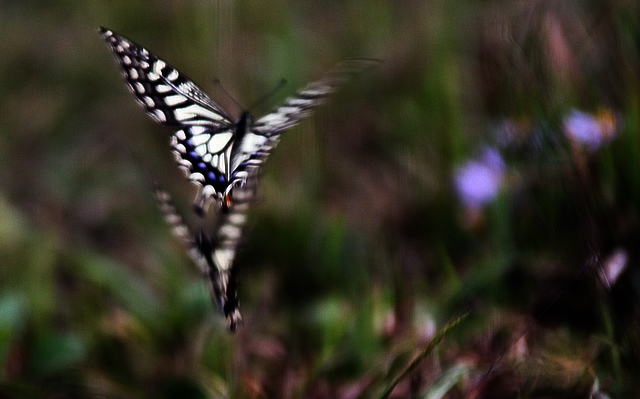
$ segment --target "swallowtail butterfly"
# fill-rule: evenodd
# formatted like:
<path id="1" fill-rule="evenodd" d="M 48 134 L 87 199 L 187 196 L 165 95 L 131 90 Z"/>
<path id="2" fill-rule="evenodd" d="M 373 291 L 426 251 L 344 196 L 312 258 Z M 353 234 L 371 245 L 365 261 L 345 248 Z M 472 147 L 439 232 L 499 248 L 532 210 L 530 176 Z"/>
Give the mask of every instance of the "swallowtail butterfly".
<path id="1" fill-rule="evenodd" d="M 168 223 L 172 226 L 174 234 L 182 240 L 188 248 L 190 256 L 199 268 L 208 278 L 210 282 L 212 295 L 215 302 L 225 315 L 228 321 L 229 329 L 234 332 L 242 320 L 238 307 L 236 271 L 234 264 L 234 259 L 247 219 L 247 212 L 254 197 L 257 178 L 251 178 L 241 187 L 236 188 L 234 194 L 234 206 L 230 207 L 228 212 L 220 213 L 214 231 L 210 234 L 202 228 L 195 231 L 189 228 L 173 203 L 168 193 L 156 186 L 155 191 L 157 202 Z"/>
<path id="2" fill-rule="evenodd" d="M 196 203 L 201 211 L 209 198 L 213 198 L 226 209 L 231 203 L 231 192 L 234 187 L 242 186 L 250 175 L 256 171 L 278 142 L 281 131 L 294 125 L 308 115 L 351 76 L 378 62 L 374 60 L 356 59 L 343 62 L 320 79 L 308 85 L 271 112 L 254 122 L 250 112 L 244 112 L 235 120 L 224 109 L 184 75 L 144 48 L 106 28 L 100 28 L 99 31 L 117 58 L 129 87 L 135 97 L 153 119 L 162 124 L 178 128 L 171 138 L 171 144 L 179 164 L 185 171 L 189 179 L 200 184 L 202 188 Z"/>

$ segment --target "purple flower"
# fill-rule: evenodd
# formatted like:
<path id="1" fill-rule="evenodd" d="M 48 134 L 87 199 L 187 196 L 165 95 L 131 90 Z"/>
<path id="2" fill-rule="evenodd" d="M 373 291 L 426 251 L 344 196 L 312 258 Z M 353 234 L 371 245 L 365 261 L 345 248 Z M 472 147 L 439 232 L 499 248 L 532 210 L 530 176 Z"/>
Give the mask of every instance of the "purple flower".
<path id="1" fill-rule="evenodd" d="M 494 200 L 499 191 L 505 169 L 505 165 L 499 153 L 496 149 L 487 146 L 479 160 L 472 160 L 468 161 L 454 171 L 454 183 L 459 196 L 463 204 L 468 207 L 480 207 Z"/>
<path id="2" fill-rule="evenodd" d="M 564 119 L 563 126 L 565 133 L 571 140 L 588 146 L 592 150 L 596 150 L 602 143 L 611 139 L 617 132 L 617 127 L 616 118 L 613 112 L 609 110 L 604 110 L 594 115 L 586 113 L 573 109 L 569 113 Z"/>

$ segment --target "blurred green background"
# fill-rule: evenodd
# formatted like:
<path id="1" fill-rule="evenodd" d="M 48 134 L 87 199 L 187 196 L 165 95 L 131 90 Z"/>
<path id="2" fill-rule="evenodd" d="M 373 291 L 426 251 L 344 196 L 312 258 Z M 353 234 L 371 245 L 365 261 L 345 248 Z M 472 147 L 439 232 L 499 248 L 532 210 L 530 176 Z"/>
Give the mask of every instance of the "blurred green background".
<path id="1" fill-rule="evenodd" d="M 636 1 L 304 1 L 74 1 L 0 0 L 0 398 L 37 398 L 375 398 L 450 318 L 471 312 L 393 391 L 392 398 L 623 398 L 640 396 L 640 266 L 640 48 L 640 7 Z M 226 331 L 223 318 L 211 305 L 207 286 L 160 215 L 149 190 L 151 178 L 160 180 L 187 213 L 195 192 L 174 164 L 167 144 L 171 131 L 154 123 L 133 100 L 107 47 L 95 30 L 102 25 L 138 42 L 186 74 L 236 115 L 240 110 L 214 82 L 217 78 L 232 97 L 247 107 L 286 78 L 289 84 L 253 111 L 258 117 L 341 60 L 350 57 L 377 57 L 385 62 L 350 82 L 313 116 L 287 132 L 266 166 L 246 240 L 238 255 L 241 309 L 246 323 L 235 336 Z"/>

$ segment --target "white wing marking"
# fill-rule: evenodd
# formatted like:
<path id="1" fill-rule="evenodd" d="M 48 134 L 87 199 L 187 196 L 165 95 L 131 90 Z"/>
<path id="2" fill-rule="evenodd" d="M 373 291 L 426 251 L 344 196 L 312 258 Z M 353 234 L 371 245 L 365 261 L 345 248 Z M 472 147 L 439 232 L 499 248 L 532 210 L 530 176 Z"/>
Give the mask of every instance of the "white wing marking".
<path id="1" fill-rule="evenodd" d="M 195 117 L 199 117 L 212 120 L 213 121 L 224 121 L 222 116 L 214 112 L 195 104 L 190 105 L 190 106 L 182 108 L 178 108 L 174 110 L 175 115 L 177 120 L 184 122 Z"/>
<path id="2" fill-rule="evenodd" d="M 151 115 L 155 117 L 158 121 L 162 123 L 166 122 L 166 117 L 162 111 L 158 109 L 155 109 Z"/>
<path id="3" fill-rule="evenodd" d="M 191 141 L 195 147 L 205 143 L 210 140 L 211 135 L 207 134 L 205 134 L 199 133 L 201 134 L 195 134 L 191 139 Z"/>
<path id="4" fill-rule="evenodd" d="M 171 106 L 175 106 L 179 104 L 183 103 L 187 101 L 187 98 L 181 95 L 169 95 L 164 98 L 164 101 L 166 105 Z"/>
<path id="5" fill-rule="evenodd" d="M 202 157 L 202 156 L 206 155 L 207 151 L 207 146 L 204 144 L 203 144 L 196 147 L 195 148 L 196 153 Z"/>
<path id="6" fill-rule="evenodd" d="M 153 71 L 159 75 L 162 75 L 162 70 L 165 68 L 166 64 L 165 62 L 159 59 L 155 62 L 154 66 Z"/>
<path id="7" fill-rule="evenodd" d="M 173 69 L 166 78 L 170 81 L 174 81 L 175 80 L 179 77 L 179 73 L 174 69 Z"/>
<path id="8" fill-rule="evenodd" d="M 220 151 L 231 141 L 233 137 L 233 133 L 223 133 L 219 134 L 213 135 L 209 141 L 208 145 L 208 149 L 210 153 L 216 153 Z"/>
<path id="9" fill-rule="evenodd" d="M 171 91 L 172 90 L 171 86 L 162 84 L 158 84 L 156 87 L 156 91 L 159 93 L 166 93 Z M 150 75 L 152 74 L 149 74 L 149 77 L 151 81 Z M 154 75 L 157 76 L 159 79 L 159 76 L 158 75 Z"/>

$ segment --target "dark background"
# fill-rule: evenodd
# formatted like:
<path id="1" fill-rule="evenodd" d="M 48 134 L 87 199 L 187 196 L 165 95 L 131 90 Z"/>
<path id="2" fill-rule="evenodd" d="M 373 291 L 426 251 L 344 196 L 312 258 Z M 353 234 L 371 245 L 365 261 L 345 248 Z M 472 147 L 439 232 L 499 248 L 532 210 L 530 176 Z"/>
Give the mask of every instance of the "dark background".
<path id="1" fill-rule="evenodd" d="M 0 397 L 208 398 L 375 398 L 452 317 L 471 312 L 395 389 L 391 397 L 447 398 L 618 398 L 640 396 L 639 256 L 640 223 L 640 10 L 636 1 L 212 1 L 0 1 Z M 151 196 L 150 181 L 156 178 L 173 193 L 181 209 L 188 213 L 194 192 L 175 165 L 167 145 L 171 131 L 152 122 L 128 93 L 117 64 L 95 29 L 103 25 L 143 45 L 186 74 L 236 115 L 241 111 L 214 80 L 246 108 L 286 78 L 289 84 L 252 111 L 259 116 L 346 57 L 373 57 L 385 62 L 350 82 L 315 114 L 287 132 L 266 166 L 246 239 L 238 254 L 241 308 L 246 323 L 235 336 L 226 331 L 224 319 L 211 305 L 207 286 L 163 220 Z M 457 186 L 458 179 L 470 179 L 471 188 L 488 187 L 488 196 L 470 201 Z M 469 172 L 486 160 L 487 150 L 499 158 L 482 178 Z M 590 133 L 591 145 L 572 139 L 568 132 Z"/>

